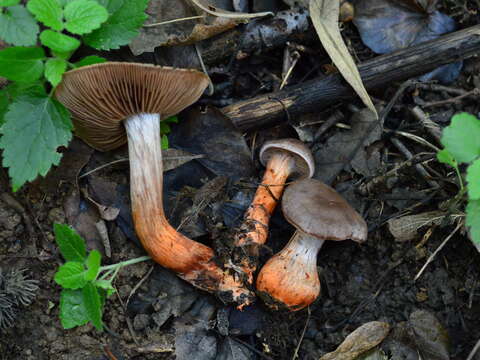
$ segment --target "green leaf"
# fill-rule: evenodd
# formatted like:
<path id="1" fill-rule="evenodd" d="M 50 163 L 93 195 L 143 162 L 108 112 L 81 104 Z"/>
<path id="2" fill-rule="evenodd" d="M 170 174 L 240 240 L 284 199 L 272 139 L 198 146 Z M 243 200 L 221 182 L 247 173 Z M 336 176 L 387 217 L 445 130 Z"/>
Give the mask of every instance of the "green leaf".
<path id="1" fill-rule="evenodd" d="M 97 330 L 103 330 L 102 315 L 102 308 L 101 303 L 100 296 L 96 287 L 90 282 L 82 289 L 83 298 L 83 302 L 85 306 L 89 319 L 93 324 Z"/>
<path id="2" fill-rule="evenodd" d="M 37 23 L 30 13 L 22 5 L 17 5 L 8 8 L 4 13 L 0 13 L 0 39 L 3 39 L 7 43 L 19 46 L 31 46 L 36 44 L 39 27 Z"/>
<path id="3" fill-rule="evenodd" d="M 83 263 L 77 262 L 69 261 L 64 264 L 60 266 L 54 277 L 55 282 L 64 288 L 73 289 L 79 289 L 84 287 L 87 283 L 86 276 L 85 277 L 86 272 Z"/>
<path id="4" fill-rule="evenodd" d="M 107 61 L 105 58 L 93 55 L 92 56 L 88 56 L 75 63 L 75 67 L 81 67 L 90 65 L 98 63 L 103 63 Z"/>
<path id="5" fill-rule="evenodd" d="M 161 140 L 161 146 L 162 150 L 165 150 L 169 148 L 169 144 L 168 137 L 166 135 L 162 135 Z"/>
<path id="6" fill-rule="evenodd" d="M 76 231 L 67 225 L 63 224 L 54 224 L 54 229 L 55 239 L 58 246 L 62 255 L 67 261 L 71 261 L 82 262 L 86 260 L 86 248 L 84 239 L 76 233 Z"/>
<path id="7" fill-rule="evenodd" d="M 77 39 L 67 35 L 47 29 L 43 31 L 40 35 L 40 40 L 43 45 L 48 47 L 54 51 L 62 53 L 72 52 L 76 50 L 82 43 Z"/>
<path id="8" fill-rule="evenodd" d="M 59 31 L 63 30 L 62 14 L 62 10 L 61 3 L 57 0 L 29 0 L 27 3 L 27 7 L 30 12 L 34 15 L 37 20 L 41 22 L 45 25 L 55 30 Z"/>
<path id="9" fill-rule="evenodd" d="M 0 90 L 0 127 L 4 122 L 4 117 L 8 110 L 9 105 L 13 102 L 13 99 L 20 95 L 30 94 L 35 96 L 46 96 L 45 91 L 43 84 L 39 82 L 27 83 L 23 83 L 13 82 L 8 85 Z"/>
<path id="10" fill-rule="evenodd" d="M 441 141 L 444 146 L 453 156 L 458 162 L 470 162 L 480 155 L 480 121 L 473 115 L 466 113 L 461 113 L 454 116 L 453 117 L 449 126 L 444 129 Z"/>
<path id="11" fill-rule="evenodd" d="M 60 302 L 60 314 L 59 314 L 63 328 L 68 329 L 86 324 L 89 320 L 89 316 L 86 309 L 83 299 L 83 295 L 82 290 L 75 290 L 63 289 L 61 293 Z"/>
<path id="12" fill-rule="evenodd" d="M 111 15 L 108 19 L 99 29 L 94 31 L 90 34 L 84 36 L 84 42 L 91 47 L 102 50 L 117 49 L 121 46 L 129 44 L 132 39 L 138 35 L 139 31 L 147 17 L 144 12 L 148 4 L 148 0 L 127 1 L 121 0 L 112 0 L 108 1 L 102 1 L 111 12 Z"/>
<path id="13" fill-rule="evenodd" d="M 453 156 L 448 150 L 444 149 L 437 152 L 437 158 L 439 162 L 447 164 L 453 167 L 457 167 L 457 163 L 453 157 Z"/>
<path id="14" fill-rule="evenodd" d="M 97 276 L 100 270 L 101 256 L 100 252 L 96 250 L 92 250 L 89 255 L 86 262 L 87 268 L 88 269 L 86 274 L 85 275 L 85 279 L 89 281 L 94 280 Z"/>
<path id="15" fill-rule="evenodd" d="M 95 1 L 91 0 L 74 0 L 66 5 L 64 11 L 66 22 L 65 26 L 68 31 L 75 34 L 86 34 L 100 27 L 102 23 L 108 19 L 108 11 L 102 6 Z"/>
<path id="16" fill-rule="evenodd" d="M 467 169 L 466 179 L 468 183 L 468 191 L 469 199 L 474 200 L 480 200 L 480 158 L 477 158 Z"/>
<path id="17" fill-rule="evenodd" d="M 12 180 L 12 186 L 15 191 L 26 182 L 34 180 L 39 174 L 45 176 L 52 165 L 58 165 L 62 155 L 56 151 L 59 146 L 67 146 L 72 136 L 72 125 L 69 114 L 65 107 L 57 101 L 49 97 L 35 97 L 27 95 L 18 98 L 11 104 L 5 118 L 5 123 L 0 130 L 3 135 L 0 139 L 0 148 L 4 149 L 3 154 L 3 166 L 9 168 L 9 174 Z"/>
<path id="18" fill-rule="evenodd" d="M 61 82 L 63 73 L 67 70 L 67 63 L 64 59 L 56 58 L 52 58 L 48 59 L 45 65 L 45 76 L 50 83 L 55 87 Z"/>
<path id="19" fill-rule="evenodd" d="M 0 0 L 0 6 L 3 7 L 7 7 L 19 4 L 20 2 L 20 0 Z"/>
<path id="20" fill-rule="evenodd" d="M 0 75 L 12 81 L 25 82 L 32 82 L 40 78 L 43 74 L 43 59 L 45 58 L 45 54 L 42 48 L 38 47 L 11 47 L 0 50 Z"/>
<path id="21" fill-rule="evenodd" d="M 476 243 L 480 243 L 480 200 L 470 200 L 466 208 L 466 225 L 470 227 L 470 233 L 472 240 Z"/>
<path id="22" fill-rule="evenodd" d="M 115 290 L 115 288 L 113 286 L 111 281 L 109 280 L 96 280 L 94 283 L 94 285 L 102 289 L 107 290 Z"/>

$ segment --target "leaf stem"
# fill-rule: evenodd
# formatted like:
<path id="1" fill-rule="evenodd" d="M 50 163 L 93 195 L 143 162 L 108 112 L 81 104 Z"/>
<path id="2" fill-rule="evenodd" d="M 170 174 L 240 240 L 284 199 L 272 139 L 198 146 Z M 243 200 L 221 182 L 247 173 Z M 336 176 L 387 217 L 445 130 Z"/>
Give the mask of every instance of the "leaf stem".
<path id="1" fill-rule="evenodd" d="M 114 264 L 100 267 L 100 271 L 113 270 L 119 269 L 124 266 L 132 265 L 141 262 L 146 261 L 152 259 L 148 256 L 144 256 L 140 257 L 128 260 Z"/>

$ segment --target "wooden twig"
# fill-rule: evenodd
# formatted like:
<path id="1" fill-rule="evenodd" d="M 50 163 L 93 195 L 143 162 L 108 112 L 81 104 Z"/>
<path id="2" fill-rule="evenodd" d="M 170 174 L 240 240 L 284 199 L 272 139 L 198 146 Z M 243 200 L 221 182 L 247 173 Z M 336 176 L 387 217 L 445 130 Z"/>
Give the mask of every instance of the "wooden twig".
<path id="1" fill-rule="evenodd" d="M 222 111 L 228 116 L 239 129 L 245 131 L 273 126 L 300 114 L 321 110 L 340 100 L 351 98 L 354 94 L 348 85 L 339 74 L 333 74 L 324 78 L 312 80 L 272 93 L 263 95 L 224 107 Z M 389 54 L 380 56 L 359 65 L 360 74 L 367 89 L 371 89 L 414 77 L 425 73 L 445 64 L 465 59 L 480 53 L 480 24 L 472 27 L 442 36 L 437 39 L 414 46 Z"/>

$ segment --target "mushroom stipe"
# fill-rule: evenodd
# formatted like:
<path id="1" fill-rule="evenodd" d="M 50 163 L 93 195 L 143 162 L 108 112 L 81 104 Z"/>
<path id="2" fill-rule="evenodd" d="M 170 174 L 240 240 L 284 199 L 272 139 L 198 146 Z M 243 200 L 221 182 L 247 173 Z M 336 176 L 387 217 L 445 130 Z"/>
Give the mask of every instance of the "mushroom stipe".
<path id="1" fill-rule="evenodd" d="M 152 259 L 161 265 L 176 272 L 180 277 L 201 289 L 218 294 L 239 304 L 240 308 L 252 302 L 254 296 L 237 276 L 228 269 L 221 268 L 214 260 L 214 252 L 210 247 L 194 241 L 177 232 L 168 222 L 163 211 L 163 174 L 160 129 L 160 120 L 177 113 L 197 100 L 202 94 L 208 83 L 208 78 L 203 74 L 194 70 L 175 69 L 135 63 L 122 63 L 109 62 L 80 68 L 65 73 L 61 84 L 57 87 L 55 95 L 72 113 L 76 134 L 93 147 L 102 151 L 111 150 L 125 143 L 128 139 L 130 170 L 130 186 L 133 217 L 136 231 L 143 246 Z"/>
<path id="2" fill-rule="evenodd" d="M 289 177 L 311 177 L 314 172 L 314 161 L 310 150 L 300 141 L 296 139 L 283 139 L 265 142 L 260 151 L 260 160 L 266 168 L 261 184 L 257 189 L 252 202 L 245 214 L 243 222 L 235 236 L 234 243 L 235 247 L 234 256 L 234 261 L 243 271 L 249 284 L 253 283 L 253 277 L 258 265 L 259 250 L 267 241 L 270 218 L 282 196 L 285 184 Z"/>

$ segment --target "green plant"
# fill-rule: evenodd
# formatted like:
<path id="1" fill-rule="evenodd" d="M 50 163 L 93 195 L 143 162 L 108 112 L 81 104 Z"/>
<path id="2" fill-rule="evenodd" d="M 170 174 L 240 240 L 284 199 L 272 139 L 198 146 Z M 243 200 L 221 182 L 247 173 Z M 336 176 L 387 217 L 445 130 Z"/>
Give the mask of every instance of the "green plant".
<path id="1" fill-rule="evenodd" d="M 461 201 L 466 193 L 468 198 L 465 210 L 466 214 L 466 225 L 469 227 L 472 240 L 476 243 L 480 243 L 480 120 L 471 114 L 465 113 L 461 113 L 452 117 L 450 125 L 444 129 L 441 140 L 444 149 L 438 152 L 437 156 L 439 161 L 451 165 L 456 170 L 459 180 L 460 189 L 456 198 Z M 467 164 L 466 175 L 467 187 L 464 186 L 461 173 L 460 174 L 459 164 Z"/>
<path id="2" fill-rule="evenodd" d="M 99 50 L 117 49 L 121 46 L 126 45 L 135 37 L 146 18 L 145 10 L 149 0 L 29 0 L 24 7 L 19 0 L 0 0 L 0 39 L 13 46 L 0 50 L 0 75 L 13 82 L 0 91 L 0 147 L 3 151 L 3 166 L 8 167 L 14 192 L 26 182 L 33 180 L 39 175 L 45 176 L 53 164 L 57 165 L 61 158 L 58 147 L 67 145 L 72 137 L 72 124 L 69 112 L 52 96 L 65 71 L 79 67 L 107 61 L 99 56 L 88 56 L 74 63 L 69 60 L 82 43 Z"/>
<path id="3" fill-rule="evenodd" d="M 115 292 L 112 282 L 122 267 L 148 260 L 151 257 L 145 256 L 125 261 L 111 265 L 101 266 L 101 254 L 96 250 L 92 250 L 87 256 L 85 241 L 73 229 L 66 225 L 55 224 L 54 229 L 56 242 L 66 262 L 60 266 L 54 277 L 55 282 L 62 287 L 60 302 L 60 318 L 63 328 L 68 329 L 85 324 L 90 321 L 98 330 L 103 330 L 102 315 L 106 298 Z"/>

